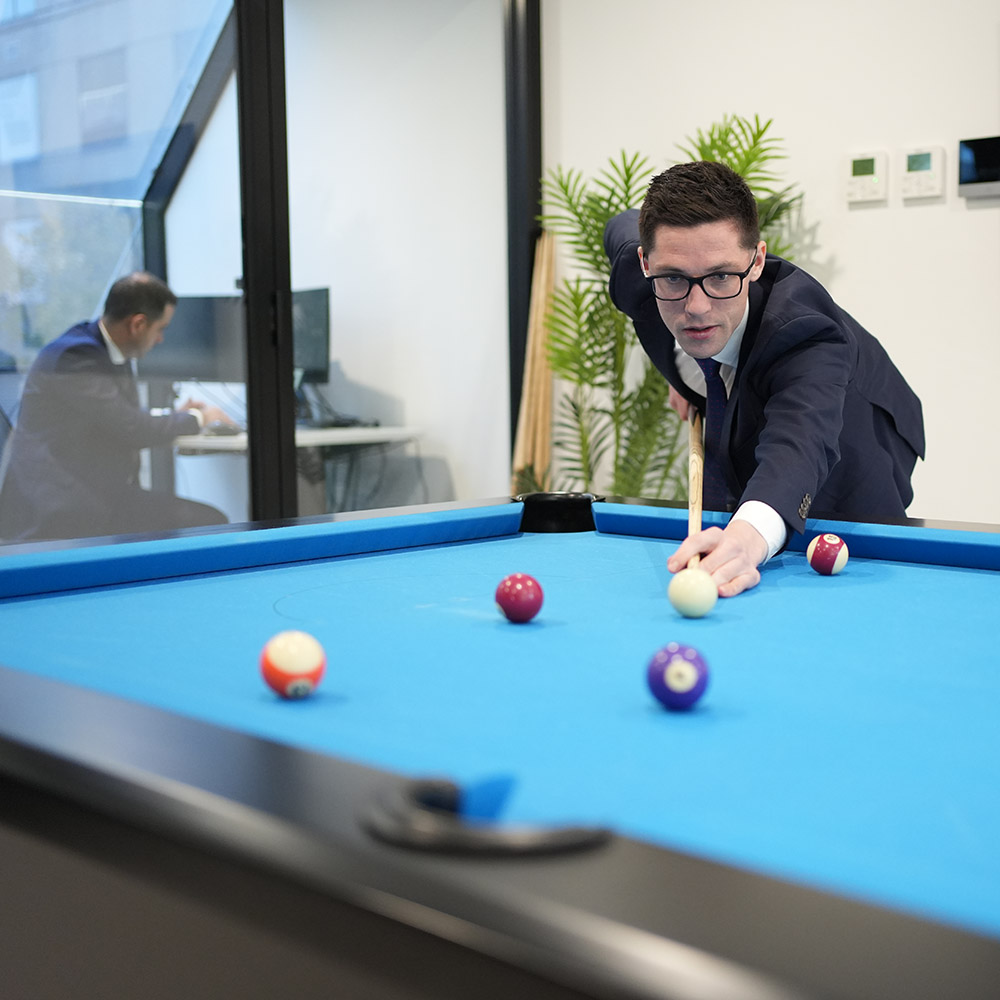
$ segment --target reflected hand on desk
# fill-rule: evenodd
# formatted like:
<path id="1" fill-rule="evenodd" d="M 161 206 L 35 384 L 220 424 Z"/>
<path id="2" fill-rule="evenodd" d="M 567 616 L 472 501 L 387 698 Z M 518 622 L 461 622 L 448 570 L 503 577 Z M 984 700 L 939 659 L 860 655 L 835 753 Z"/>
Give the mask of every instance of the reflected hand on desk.
<path id="1" fill-rule="evenodd" d="M 244 432 L 242 427 L 232 422 L 215 421 L 206 424 L 201 433 L 206 436 L 233 436 L 238 435 Z"/>
<path id="2" fill-rule="evenodd" d="M 206 404 L 200 401 L 189 398 L 178 408 L 181 410 L 198 411 L 201 417 L 200 423 L 203 433 L 224 434 L 234 434 L 239 433 L 243 430 L 225 411 L 218 407 Z"/>

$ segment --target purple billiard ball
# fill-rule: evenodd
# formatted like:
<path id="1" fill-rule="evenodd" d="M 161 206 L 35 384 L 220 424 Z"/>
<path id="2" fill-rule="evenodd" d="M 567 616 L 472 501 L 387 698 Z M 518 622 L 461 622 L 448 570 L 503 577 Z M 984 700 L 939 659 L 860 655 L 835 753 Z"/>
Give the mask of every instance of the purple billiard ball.
<path id="1" fill-rule="evenodd" d="M 707 686 L 709 677 L 708 665 L 700 653 L 692 647 L 672 642 L 656 652 L 648 664 L 647 682 L 652 694 L 670 710 L 688 710 L 702 697 Z"/>

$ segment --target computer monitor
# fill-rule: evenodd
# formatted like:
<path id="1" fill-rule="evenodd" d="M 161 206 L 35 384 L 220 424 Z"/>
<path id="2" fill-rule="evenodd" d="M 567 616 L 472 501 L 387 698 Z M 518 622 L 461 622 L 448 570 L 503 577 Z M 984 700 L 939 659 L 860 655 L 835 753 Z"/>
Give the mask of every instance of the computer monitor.
<path id="1" fill-rule="evenodd" d="M 139 378 L 175 381 L 245 382 L 245 314 L 242 296 L 180 296 L 172 320 L 165 333 L 163 341 L 137 363 Z M 325 383 L 328 379 L 330 351 L 329 324 L 329 290 L 324 288 L 292 292 L 294 351 L 294 366 L 301 382 Z"/>
<path id="2" fill-rule="evenodd" d="M 301 382 L 326 383 L 329 377 L 330 353 L 329 291 L 326 287 L 307 290 L 293 291 L 292 298 L 294 349 L 294 366 L 297 372 L 301 372 Z"/>
<path id="3" fill-rule="evenodd" d="M 173 318 L 164 333 L 164 340 L 136 363 L 139 378 L 176 381 L 245 382 L 245 315 L 242 296 L 179 296 Z"/>

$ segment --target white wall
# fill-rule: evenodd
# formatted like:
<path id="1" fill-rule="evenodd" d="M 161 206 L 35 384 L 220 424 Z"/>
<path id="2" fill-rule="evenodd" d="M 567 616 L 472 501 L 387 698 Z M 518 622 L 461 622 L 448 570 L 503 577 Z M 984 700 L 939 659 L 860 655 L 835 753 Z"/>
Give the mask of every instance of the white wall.
<path id="1" fill-rule="evenodd" d="M 1000 362 L 1000 198 L 977 205 L 957 197 L 957 140 L 1000 134 L 1000 9 L 995 0 L 956 0 L 951 4 L 850 0 L 830 4 L 777 0 L 762 8 L 731 0 L 699 4 L 646 0 L 542 0 L 544 161 L 546 168 L 559 164 L 593 174 L 621 149 L 645 153 L 660 170 L 683 156 L 674 145 L 729 113 L 774 118 L 773 132 L 787 141 L 783 175 L 805 191 L 804 220 L 816 242 L 803 264 L 825 282 L 837 300 L 881 340 L 924 403 L 929 458 L 917 468 L 912 516 L 1000 523 L 1000 466 L 995 399 Z M 947 153 L 946 197 L 936 201 L 903 203 L 896 183 L 884 207 L 849 208 L 844 195 L 845 159 L 864 150 L 885 149 L 894 168 L 904 148 L 917 144 L 942 145 Z"/>
<path id="2" fill-rule="evenodd" d="M 170 202 L 165 216 L 168 281 L 178 295 L 239 295 L 236 282 L 242 277 L 242 235 L 236 82 L 232 75 L 224 88 L 203 134 Z"/>
<path id="3" fill-rule="evenodd" d="M 332 354 L 345 383 L 332 404 L 367 418 L 422 427 L 421 453 L 446 460 L 457 499 L 501 495 L 509 489 L 509 433 L 503 23 L 501 0 L 285 0 L 286 68 L 293 287 L 330 286 Z"/>

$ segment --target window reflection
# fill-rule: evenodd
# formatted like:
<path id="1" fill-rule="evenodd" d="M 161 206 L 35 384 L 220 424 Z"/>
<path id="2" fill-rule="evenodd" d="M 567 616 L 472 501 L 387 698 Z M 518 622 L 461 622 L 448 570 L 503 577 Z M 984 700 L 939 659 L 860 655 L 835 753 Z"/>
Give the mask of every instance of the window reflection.
<path id="1" fill-rule="evenodd" d="M 42 348 L 75 324 L 97 320 L 115 279 L 145 268 L 144 201 L 232 7 L 231 2 L 200 0 L 154 3 L 149 0 L 119 0 L 111 17 L 103 0 L 0 0 L 0 49 L 3 53 L 0 90 L 0 483 L 11 460 L 10 442 L 21 411 L 21 392 L 30 369 Z"/>

